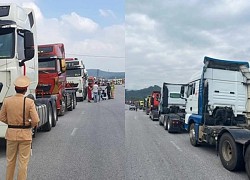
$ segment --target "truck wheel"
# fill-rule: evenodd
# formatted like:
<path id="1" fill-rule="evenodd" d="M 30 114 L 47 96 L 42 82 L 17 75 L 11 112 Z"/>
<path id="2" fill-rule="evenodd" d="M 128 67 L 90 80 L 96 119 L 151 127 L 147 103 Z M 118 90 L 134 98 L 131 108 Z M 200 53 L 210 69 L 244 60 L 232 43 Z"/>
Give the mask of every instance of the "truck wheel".
<path id="1" fill-rule="evenodd" d="M 52 118 L 53 120 L 52 115 L 53 117 L 52 112 L 52 108 L 50 103 L 48 101 L 47 106 L 47 123 L 43 126 L 45 126 L 44 129 L 46 131 L 50 131 L 52 126 Z"/>
<path id="2" fill-rule="evenodd" d="M 71 102 L 69 107 L 68 110 L 68 111 L 72 111 L 73 110 L 74 102 L 72 95 L 70 98 L 70 102 Z"/>
<path id="3" fill-rule="evenodd" d="M 163 123 L 161 122 L 162 118 L 165 118 L 161 116 L 159 118 L 159 125 L 162 126 L 163 126 Z"/>
<path id="4" fill-rule="evenodd" d="M 77 108 L 76 107 L 76 105 L 77 103 L 75 94 L 73 94 L 73 109 Z"/>
<path id="5" fill-rule="evenodd" d="M 53 116 L 52 127 L 55 127 L 58 120 L 57 110 L 56 103 L 54 100 L 52 103 L 52 110 Z"/>
<path id="6" fill-rule="evenodd" d="M 171 130 L 171 120 L 168 120 L 167 127 L 168 125 L 168 133 L 169 133 L 173 132 Z"/>
<path id="7" fill-rule="evenodd" d="M 250 145 L 248 145 L 248 146 L 245 153 L 245 167 L 249 180 L 250 178 Z"/>
<path id="8" fill-rule="evenodd" d="M 222 163 L 224 167 L 225 168 L 230 171 L 233 171 L 238 170 L 243 168 L 244 162 L 242 151 L 242 146 L 241 146 L 235 142 L 232 136 L 228 133 L 223 133 L 219 141 L 219 155 Z"/>
<path id="9" fill-rule="evenodd" d="M 196 136 L 195 127 L 194 129 L 195 126 L 193 122 L 190 126 L 189 135 L 191 145 L 196 146 L 198 146 L 197 139 L 196 141 Z"/>
<path id="10" fill-rule="evenodd" d="M 66 105 L 64 100 L 62 100 L 61 103 L 61 107 L 58 113 L 60 116 L 64 116 L 65 115 Z"/>
<path id="11" fill-rule="evenodd" d="M 168 124 L 167 126 L 168 123 L 166 119 L 164 117 L 164 123 L 163 123 L 165 131 L 166 130 L 168 130 Z"/>

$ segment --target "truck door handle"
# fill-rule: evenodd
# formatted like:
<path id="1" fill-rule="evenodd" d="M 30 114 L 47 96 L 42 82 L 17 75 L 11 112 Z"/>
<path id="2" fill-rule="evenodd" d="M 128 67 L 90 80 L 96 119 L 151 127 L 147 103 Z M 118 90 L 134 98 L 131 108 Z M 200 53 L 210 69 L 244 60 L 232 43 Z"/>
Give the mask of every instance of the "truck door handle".
<path id="1" fill-rule="evenodd" d="M 192 111 L 192 107 L 190 107 L 190 111 Z"/>

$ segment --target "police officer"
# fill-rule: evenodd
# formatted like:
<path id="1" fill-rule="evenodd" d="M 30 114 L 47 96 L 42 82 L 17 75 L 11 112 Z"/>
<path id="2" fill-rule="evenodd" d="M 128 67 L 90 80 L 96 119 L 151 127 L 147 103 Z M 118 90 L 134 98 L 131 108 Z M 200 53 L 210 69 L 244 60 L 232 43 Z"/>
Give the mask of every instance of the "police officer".
<path id="1" fill-rule="evenodd" d="M 7 161 L 6 180 L 14 180 L 14 175 L 17 156 L 18 158 L 18 171 L 17 175 L 19 180 L 27 180 L 27 168 L 30 156 L 31 151 L 32 133 L 32 127 L 38 126 L 39 119 L 34 102 L 34 101 L 29 98 L 25 98 L 24 96 L 30 83 L 29 77 L 25 76 L 20 76 L 14 82 L 16 94 L 12 96 L 5 99 L 2 107 L 0 113 L 0 120 L 8 125 L 5 137 L 7 141 L 6 155 Z"/>

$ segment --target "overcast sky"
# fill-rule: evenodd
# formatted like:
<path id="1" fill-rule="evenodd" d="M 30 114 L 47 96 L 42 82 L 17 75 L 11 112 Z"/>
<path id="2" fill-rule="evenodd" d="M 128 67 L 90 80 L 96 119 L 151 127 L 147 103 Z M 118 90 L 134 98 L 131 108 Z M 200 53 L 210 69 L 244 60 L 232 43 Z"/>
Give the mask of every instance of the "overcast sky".
<path id="1" fill-rule="evenodd" d="M 83 60 L 87 69 L 100 69 L 105 71 L 124 72 L 125 70 L 125 29 L 124 8 L 125 10 L 124 0 L 74 0 L 64 1 L 42 0 L 1 0 L 1 2 L 14 2 L 24 7 L 34 8 L 37 24 L 38 44 L 60 43 L 64 43 L 66 55 L 68 57 L 77 57 Z"/>
<path id="2" fill-rule="evenodd" d="M 207 56 L 220 59 L 237 60 L 244 60 L 248 61 L 250 56 L 250 1 L 246 0 L 153 0 L 126 0 L 125 6 L 126 38 L 126 89 L 140 89 L 154 85 L 162 86 L 162 82 L 183 83 L 188 82 L 191 75 L 202 68 L 204 56 Z"/>

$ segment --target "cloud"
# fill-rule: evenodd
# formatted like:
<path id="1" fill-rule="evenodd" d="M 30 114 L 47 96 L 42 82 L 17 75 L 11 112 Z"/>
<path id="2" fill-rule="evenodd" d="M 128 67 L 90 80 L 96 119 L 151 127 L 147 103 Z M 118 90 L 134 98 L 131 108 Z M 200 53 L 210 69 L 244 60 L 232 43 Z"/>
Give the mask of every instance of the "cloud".
<path id="1" fill-rule="evenodd" d="M 93 33 L 97 30 L 98 26 L 99 25 L 92 20 L 88 18 L 79 16 L 77 13 L 73 12 L 70 14 L 66 14 L 61 17 L 61 24 L 64 25 L 68 26 L 73 29 L 74 29 L 87 33 Z"/>
<path id="2" fill-rule="evenodd" d="M 190 0 L 185 4 L 183 0 L 173 1 L 169 0 L 163 1 L 158 0 L 152 1 L 146 0 L 131 1 L 133 0 L 127 0 L 126 5 L 126 88 L 131 89 L 139 89 L 154 85 L 162 85 L 163 82 L 182 83 L 188 82 L 191 75 L 202 68 L 204 55 L 220 59 L 247 60 L 250 52 L 249 39 L 250 41 L 250 27 L 248 18 L 250 14 L 249 10 L 250 2 L 246 0 L 238 1 L 227 0 L 209 1 Z"/>
<path id="3" fill-rule="evenodd" d="M 92 18 L 88 18 L 80 15 L 75 12 L 71 12 L 66 14 L 63 14 L 58 17 L 51 18 L 47 18 L 44 15 L 46 12 L 41 11 L 35 0 L 28 0 L 24 1 L 16 0 L 9 0 L 5 2 L 13 2 L 17 3 L 21 6 L 30 8 L 34 9 L 36 19 L 37 23 L 37 38 L 39 44 L 64 43 L 66 53 L 67 57 L 77 57 L 83 60 L 87 69 L 97 69 L 113 71 L 119 72 L 117 71 L 125 72 L 125 29 L 124 24 L 114 24 L 107 26 L 102 26 Z M 110 15 L 115 14 L 110 10 L 105 10 L 104 12 Z"/>
<path id="4" fill-rule="evenodd" d="M 106 17 L 110 17 L 111 15 L 112 18 L 116 18 L 116 17 L 115 13 L 111 10 L 107 9 L 109 10 L 99 9 L 99 12 L 101 16 Z"/>

